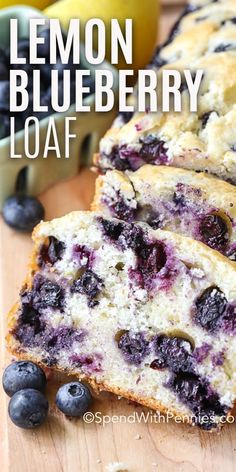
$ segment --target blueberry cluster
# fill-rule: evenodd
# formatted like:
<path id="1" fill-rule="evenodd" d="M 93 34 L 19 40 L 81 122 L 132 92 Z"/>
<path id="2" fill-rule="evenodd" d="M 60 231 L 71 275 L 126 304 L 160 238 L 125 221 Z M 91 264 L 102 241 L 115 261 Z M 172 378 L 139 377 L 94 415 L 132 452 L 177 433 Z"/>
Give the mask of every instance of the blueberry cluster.
<path id="1" fill-rule="evenodd" d="M 48 412 L 49 405 L 44 393 L 46 385 L 46 377 L 44 372 L 40 367 L 33 363 L 28 361 L 19 361 L 11 364 L 5 369 L 2 380 L 3 387 L 7 395 L 11 397 L 8 409 L 10 418 L 16 426 L 26 429 L 31 429 L 40 426 L 46 419 Z M 89 389 L 83 384 L 79 382 L 71 382 L 60 387 L 56 395 L 56 403 L 59 409 L 67 416 L 80 417 L 86 412 L 91 403 L 92 399 Z"/>
<path id="2" fill-rule="evenodd" d="M 160 140 L 154 135 L 150 134 L 140 139 L 141 148 L 140 148 L 139 152 L 126 145 L 119 146 L 115 145 L 109 155 L 109 160 L 111 161 L 112 167 L 122 171 L 129 170 L 135 171 L 145 164 L 149 164 L 164 165 L 167 163 L 168 159 L 166 143 L 162 140 Z"/>
<path id="3" fill-rule="evenodd" d="M 138 366 L 142 363 L 149 354 L 154 351 L 154 359 L 150 364 L 150 368 L 156 370 L 163 370 L 168 369 L 170 375 L 165 387 L 175 392 L 180 401 L 187 405 L 193 413 L 194 417 L 194 422 L 204 429 L 210 430 L 216 426 L 214 416 L 224 416 L 227 411 L 227 407 L 221 404 L 218 394 L 212 389 L 207 379 L 202 377 L 196 373 L 196 358 L 194 348 L 189 340 L 179 337 L 160 334 L 149 340 L 145 337 L 144 333 L 133 333 L 126 331 L 118 338 L 118 347 L 121 351 L 124 358 L 128 363 Z"/>
<path id="4" fill-rule="evenodd" d="M 40 120 L 54 113 L 51 103 L 51 70 L 58 70 L 59 87 L 58 88 L 58 101 L 61 106 L 63 102 L 63 73 L 65 69 L 70 70 L 71 74 L 70 101 L 71 105 L 75 102 L 75 71 L 80 66 L 73 64 L 72 53 L 67 64 L 63 64 L 58 54 L 56 64 L 50 64 L 49 55 L 50 57 L 50 29 L 44 29 L 37 35 L 44 39 L 44 43 L 38 45 L 37 52 L 39 57 L 45 58 L 45 64 L 36 65 L 40 72 L 41 81 L 40 96 L 41 105 L 49 107 L 47 112 L 33 112 L 33 70 L 35 66 L 31 65 L 29 59 L 29 39 L 22 38 L 18 42 L 18 57 L 26 58 L 26 64 L 10 64 L 10 50 L 4 51 L 0 48 L 0 135 L 0 139 L 9 136 L 10 132 L 10 116 L 14 116 L 9 112 L 9 96 L 10 92 L 9 75 L 9 69 L 21 69 L 28 73 L 28 84 L 27 89 L 29 96 L 29 103 L 27 109 L 21 113 L 15 113 L 15 131 L 23 130 L 25 121 L 28 117 L 33 116 Z M 93 78 L 89 76 L 85 76 L 83 85 L 90 88 L 88 95 L 94 93 L 94 82 Z M 64 41 L 66 40 L 64 35 Z"/>
<path id="5" fill-rule="evenodd" d="M 170 279 L 170 272 L 166 266 L 167 264 L 167 254 L 165 245 L 161 241 L 153 240 L 148 240 L 148 239 L 141 227 L 132 224 L 110 221 L 103 218 L 99 218 L 99 221 L 102 227 L 103 232 L 106 237 L 122 249 L 132 249 L 135 253 L 137 262 L 135 269 L 130 269 L 130 278 L 136 282 L 139 286 L 148 290 L 151 289 L 157 275 L 164 267 L 166 272 L 162 274 L 162 279 Z"/>

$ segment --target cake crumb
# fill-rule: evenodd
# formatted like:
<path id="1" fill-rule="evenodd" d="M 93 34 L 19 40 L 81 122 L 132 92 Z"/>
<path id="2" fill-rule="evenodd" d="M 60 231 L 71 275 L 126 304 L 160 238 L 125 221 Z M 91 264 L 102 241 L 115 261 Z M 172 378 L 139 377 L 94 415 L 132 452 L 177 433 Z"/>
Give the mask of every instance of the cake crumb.
<path id="1" fill-rule="evenodd" d="M 159 465 L 156 463 L 152 463 L 152 467 L 157 467 Z"/>
<path id="2" fill-rule="evenodd" d="M 127 466 L 124 463 L 120 462 L 115 462 L 108 464 L 106 467 L 107 472 L 128 472 Z"/>
<path id="3" fill-rule="evenodd" d="M 98 463 L 96 464 L 98 464 L 102 463 L 101 462 L 100 458 L 99 460 L 98 458 L 96 462 Z"/>
<path id="4" fill-rule="evenodd" d="M 139 440 L 142 439 L 142 436 L 139 434 L 138 433 L 135 437 L 135 440 Z"/>

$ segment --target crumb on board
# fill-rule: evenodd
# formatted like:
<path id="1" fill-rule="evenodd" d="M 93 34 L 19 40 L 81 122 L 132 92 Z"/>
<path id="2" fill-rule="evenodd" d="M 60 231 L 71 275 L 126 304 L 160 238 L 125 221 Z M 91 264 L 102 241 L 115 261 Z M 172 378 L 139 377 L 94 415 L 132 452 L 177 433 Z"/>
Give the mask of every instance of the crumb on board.
<path id="1" fill-rule="evenodd" d="M 106 467 L 106 471 L 109 472 L 128 472 L 128 469 L 126 465 L 122 462 L 115 462 L 108 464 Z"/>
<path id="2" fill-rule="evenodd" d="M 139 440 L 142 439 L 142 436 L 139 434 L 138 433 L 135 437 L 135 440 Z"/>
<path id="3" fill-rule="evenodd" d="M 101 459 L 97 459 L 96 463 L 97 461 L 97 464 L 101 464 Z"/>

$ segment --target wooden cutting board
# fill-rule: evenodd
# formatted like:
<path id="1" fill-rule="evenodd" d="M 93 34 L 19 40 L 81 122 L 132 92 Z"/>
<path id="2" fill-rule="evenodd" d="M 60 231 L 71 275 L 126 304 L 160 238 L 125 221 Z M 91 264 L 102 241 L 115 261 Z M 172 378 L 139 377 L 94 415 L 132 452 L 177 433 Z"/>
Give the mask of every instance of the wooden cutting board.
<path id="1" fill-rule="evenodd" d="M 2 472 L 43 472 L 47 471 L 60 472 L 106 472 L 106 467 L 113 462 L 125 463 L 129 472 L 214 472 L 218 471 L 231 472 L 235 471 L 236 451 L 236 424 L 225 427 L 220 435 L 206 433 L 186 425 L 179 425 L 172 421 L 155 423 L 155 417 L 148 410 L 108 394 L 102 394 L 95 398 L 91 411 L 108 423 L 104 425 L 97 423 L 86 424 L 81 420 L 68 420 L 57 410 L 54 403 L 55 391 L 63 381 L 62 377 L 53 376 L 49 373 L 47 393 L 50 401 L 50 411 L 48 421 L 40 428 L 34 431 L 23 431 L 14 426 L 8 418 L 7 413 L 8 398 L 0 388 L 0 463 Z M 15 300 L 26 271 L 28 257 L 32 246 L 30 236 L 20 235 L 8 228 L 0 219 L 0 292 L 1 314 L 0 320 L 1 374 L 5 366 L 9 364 L 11 358 L 6 352 L 4 345 L 6 314 Z M 93 196 L 95 177 L 89 170 L 83 170 L 78 176 L 67 182 L 61 183 L 50 189 L 40 197 L 46 209 L 46 220 L 76 209 L 88 209 Z M 161 36 L 165 37 L 170 24 L 174 19 L 178 10 L 176 7 L 169 7 L 162 23 Z M 140 418 L 141 412 L 145 412 L 145 418 Z"/>

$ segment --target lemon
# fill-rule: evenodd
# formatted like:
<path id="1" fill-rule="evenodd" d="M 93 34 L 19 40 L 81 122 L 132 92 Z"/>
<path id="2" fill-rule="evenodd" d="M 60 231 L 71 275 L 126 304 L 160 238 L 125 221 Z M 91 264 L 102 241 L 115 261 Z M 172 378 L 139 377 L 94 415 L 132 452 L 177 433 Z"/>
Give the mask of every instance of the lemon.
<path id="1" fill-rule="evenodd" d="M 0 0 L 0 8 L 2 8 L 20 5 L 26 5 L 31 6 L 38 9 L 45 9 L 45 8 L 53 3 L 53 0 L 24 0 L 20 1 L 10 0 Z"/>
<path id="2" fill-rule="evenodd" d="M 67 29 L 71 18 L 80 18 L 82 26 L 91 18 L 99 18 L 103 20 L 106 26 L 106 58 L 109 62 L 111 58 L 111 45 L 110 20 L 114 18 L 118 19 L 122 29 L 124 29 L 125 19 L 133 18 L 133 65 L 126 65 L 122 54 L 120 58 L 118 68 L 130 68 L 136 71 L 144 67 L 149 62 L 155 47 L 157 40 L 157 33 L 159 9 L 159 4 L 158 0 L 148 0 L 144 1 L 130 0 L 60 0 L 49 7 L 43 13 L 52 18 L 59 18 L 61 22 L 61 26 Z M 81 38 L 83 41 L 83 29 L 82 27 Z M 94 42 L 94 49 L 96 49 L 96 42 Z"/>

